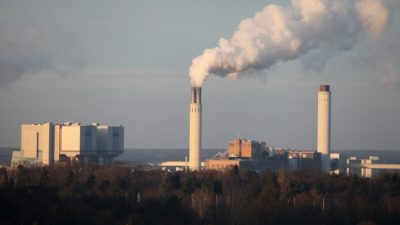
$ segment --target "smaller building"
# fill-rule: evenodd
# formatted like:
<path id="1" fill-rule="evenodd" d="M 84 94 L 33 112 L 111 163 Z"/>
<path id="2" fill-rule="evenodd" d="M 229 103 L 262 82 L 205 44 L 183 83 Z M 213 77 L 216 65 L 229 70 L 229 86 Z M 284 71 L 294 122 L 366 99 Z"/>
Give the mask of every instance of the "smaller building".
<path id="1" fill-rule="evenodd" d="M 288 151 L 289 170 L 291 171 L 300 170 L 305 170 L 315 172 L 321 172 L 321 153 L 314 151 L 297 150 L 293 151 Z"/>
<path id="2" fill-rule="evenodd" d="M 330 156 L 330 163 L 331 173 L 336 174 L 345 174 L 346 172 L 347 155 L 342 153 L 331 153 Z"/>
<path id="3" fill-rule="evenodd" d="M 235 139 L 231 141 L 230 140 L 228 150 L 230 159 L 231 158 L 253 159 L 265 159 L 268 157 L 268 153 L 266 143 L 252 140 L 244 139 Z"/>
<path id="4" fill-rule="evenodd" d="M 376 176 L 377 171 L 372 169 L 373 168 L 366 166 L 369 165 L 376 164 L 380 161 L 378 156 L 370 156 L 366 159 L 363 159 L 355 157 L 351 157 L 347 159 L 347 166 L 346 164 L 347 169 L 346 171 L 348 175 L 355 175 L 363 177 L 369 177 Z"/>
<path id="5" fill-rule="evenodd" d="M 240 166 L 240 162 L 242 162 L 238 159 L 220 158 L 216 158 L 218 159 L 207 159 L 205 162 L 205 166 L 206 170 L 224 170 L 229 169 L 235 166 L 241 167 Z"/>
<path id="6" fill-rule="evenodd" d="M 269 170 L 277 172 L 282 168 L 287 168 L 287 152 L 279 152 L 272 154 L 270 149 L 267 147 L 265 142 L 261 142 L 253 140 L 243 139 L 236 139 L 229 142 L 228 151 L 228 157 L 217 158 L 209 159 L 205 161 L 205 169 L 210 170 L 224 170 L 232 168 L 233 166 L 237 166 L 242 169 L 245 169 L 257 171 Z"/>

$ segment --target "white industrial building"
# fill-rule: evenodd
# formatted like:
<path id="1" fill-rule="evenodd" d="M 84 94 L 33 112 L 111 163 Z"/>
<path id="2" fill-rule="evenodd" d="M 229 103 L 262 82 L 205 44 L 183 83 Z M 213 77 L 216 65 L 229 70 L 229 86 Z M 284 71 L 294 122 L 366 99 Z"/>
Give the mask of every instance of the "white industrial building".
<path id="1" fill-rule="evenodd" d="M 11 165 L 26 164 L 30 164 L 51 165 L 60 161 L 76 160 L 80 161 L 98 163 L 104 163 L 111 162 L 112 158 L 122 154 L 124 150 L 124 128 L 121 126 L 112 126 L 102 125 L 95 123 L 88 125 L 84 125 L 80 123 L 73 123 L 69 122 L 62 124 L 57 124 L 50 122 L 38 124 L 21 124 L 21 149 L 13 152 Z"/>

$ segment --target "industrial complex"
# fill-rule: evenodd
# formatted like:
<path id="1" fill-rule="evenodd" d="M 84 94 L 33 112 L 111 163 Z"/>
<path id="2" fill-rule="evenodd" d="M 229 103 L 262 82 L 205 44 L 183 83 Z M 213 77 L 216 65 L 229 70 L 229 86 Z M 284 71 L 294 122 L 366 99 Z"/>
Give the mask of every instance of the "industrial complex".
<path id="1" fill-rule="evenodd" d="M 320 85 L 317 97 L 317 137 L 316 150 L 303 150 L 277 149 L 269 146 L 264 142 L 253 140 L 237 138 L 229 142 L 227 151 L 223 154 L 215 158 L 207 159 L 203 162 L 200 161 L 201 157 L 201 136 L 202 116 L 201 87 L 192 87 L 191 92 L 190 111 L 189 134 L 189 160 L 181 161 L 170 161 L 161 163 L 160 166 L 165 169 L 180 170 L 188 169 L 193 170 L 225 170 L 236 166 L 240 168 L 261 171 L 267 169 L 276 172 L 284 168 L 289 171 L 302 170 L 306 170 L 319 173 L 320 172 L 340 174 L 340 173 L 353 174 L 366 177 L 371 177 L 374 173 L 374 169 L 388 169 L 393 170 L 400 169 L 400 165 L 394 164 L 377 164 L 379 157 L 372 156 L 367 159 L 359 159 L 355 157 L 348 157 L 344 154 L 336 153 L 331 153 L 331 91 L 329 85 Z"/>
<path id="2" fill-rule="evenodd" d="M 192 87 L 189 109 L 189 145 L 188 157 L 183 161 L 169 161 L 158 164 L 162 168 L 168 170 L 189 170 L 193 171 L 206 170 L 226 170 L 235 166 L 242 169 L 247 169 L 256 171 L 269 170 L 277 172 L 282 169 L 289 171 L 306 170 L 317 173 L 354 174 L 365 177 L 370 177 L 376 174 L 378 170 L 400 170 L 400 164 L 381 164 L 377 156 L 370 156 L 364 159 L 339 153 L 331 153 L 331 90 L 329 85 L 320 85 L 317 95 L 317 121 L 316 150 L 298 150 L 269 147 L 266 142 L 248 139 L 237 138 L 229 142 L 227 149 L 224 153 L 212 158 L 206 159 L 201 163 L 202 135 L 202 87 Z M 13 151 L 11 165 L 51 165 L 61 162 L 81 162 L 99 164 L 106 164 L 111 162 L 114 157 L 121 155 L 124 151 L 124 128 L 120 126 L 110 126 L 97 123 L 85 124 L 68 122 L 60 124 L 49 122 L 34 124 L 21 124 L 21 146 L 19 150 Z"/>
<path id="3" fill-rule="evenodd" d="M 111 162 L 112 158 L 122 154 L 124 151 L 124 128 L 121 126 L 110 126 L 93 123 L 89 125 L 67 122 L 62 124 L 58 124 L 52 122 L 33 124 L 21 124 L 21 141 L 20 150 L 13 152 L 12 157 L 11 165 L 15 166 L 20 164 L 27 165 L 52 165 L 58 162 L 71 161 L 79 161 L 102 164 Z"/>

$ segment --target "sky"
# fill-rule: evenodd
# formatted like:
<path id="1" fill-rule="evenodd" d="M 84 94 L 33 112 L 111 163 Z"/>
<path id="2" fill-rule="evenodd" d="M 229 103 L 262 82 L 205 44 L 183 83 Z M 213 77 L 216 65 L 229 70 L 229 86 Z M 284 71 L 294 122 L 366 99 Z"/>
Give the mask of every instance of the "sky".
<path id="1" fill-rule="evenodd" d="M 290 7 L 292 1 L 234 1 L 230 0 L 204 1 L 172 0 L 168 1 L 140 0 L 91 1 L 31 0 L 0 0 L 0 146 L 18 147 L 20 140 L 20 124 L 25 123 L 78 121 L 85 123 L 98 122 L 111 125 L 123 125 L 125 129 L 125 147 L 130 148 L 188 148 L 190 86 L 189 69 L 193 59 L 202 54 L 204 49 L 217 47 L 220 38 L 230 39 L 242 20 L 251 18 L 269 4 L 278 4 L 285 8 Z M 203 148 L 226 148 L 229 140 L 239 137 L 264 141 L 270 146 L 297 149 L 316 149 L 317 92 L 320 84 L 330 84 L 332 93 L 332 149 L 369 149 L 400 150 L 400 14 L 400 3 L 396 0 L 385 0 L 384 5 L 389 9 L 389 21 L 379 38 L 360 35 L 355 38 L 351 49 L 330 54 L 322 69 L 311 70 L 305 66 L 304 61 L 311 58 L 297 58 L 278 62 L 259 73 L 234 80 L 217 76 L 209 76 L 203 85 Z M 312 60 L 324 58 L 320 55 Z"/>

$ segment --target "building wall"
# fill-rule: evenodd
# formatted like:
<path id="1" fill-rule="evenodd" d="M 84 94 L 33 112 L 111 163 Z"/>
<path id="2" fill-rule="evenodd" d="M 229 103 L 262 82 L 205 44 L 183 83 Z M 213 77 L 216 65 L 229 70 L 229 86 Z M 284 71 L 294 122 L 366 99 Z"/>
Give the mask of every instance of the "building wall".
<path id="1" fill-rule="evenodd" d="M 207 170 L 225 170 L 231 168 L 236 165 L 238 166 L 240 165 L 240 161 L 238 160 L 220 159 L 208 159 L 207 161 L 206 159 L 205 168 Z"/>
<path id="2" fill-rule="evenodd" d="M 124 148 L 124 128 L 121 126 L 97 126 L 97 146 L 99 154 L 106 155 L 117 155 L 122 153 Z"/>
<path id="3" fill-rule="evenodd" d="M 81 154 L 90 155 L 95 155 L 97 151 L 97 128 L 91 125 L 87 125 L 85 126 L 81 126 L 80 129 L 81 140 L 83 140 L 80 143 Z"/>
<path id="4" fill-rule="evenodd" d="M 79 157 L 88 160 L 111 161 L 111 158 L 123 153 L 124 149 L 124 130 L 122 126 L 115 127 L 98 125 L 101 135 L 97 138 L 97 126 L 93 125 L 81 125 L 79 122 L 74 124 L 70 123 L 61 124 L 46 123 L 42 124 L 21 124 L 21 150 L 13 152 L 12 164 L 17 164 L 23 162 L 40 163 L 44 165 L 52 164 L 60 160 L 60 156 L 71 158 Z M 99 142 L 106 148 L 105 154 L 99 154 L 97 146 Z M 100 129 L 105 126 L 108 129 Z"/>
<path id="5" fill-rule="evenodd" d="M 60 153 L 65 155 L 69 157 L 73 157 L 80 153 L 81 149 L 81 136 L 82 138 L 81 131 L 81 127 L 78 125 L 73 125 L 67 126 L 63 125 L 61 129 L 62 129 L 61 142 L 61 149 Z"/>
<path id="6" fill-rule="evenodd" d="M 240 169 L 244 169 L 256 171 L 258 172 L 268 170 L 275 172 L 277 172 L 282 169 L 286 169 L 287 167 L 287 159 L 283 158 L 268 158 L 270 159 L 262 160 L 250 160 L 252 159 L 245 160 L 241 160 L 240 163 L 239 167 Z"/>
<path id="7" fill-rule="evenodd" d="M 109 126 L 97 126 L 97 142 L 98 152 L 101 153 L 106 153 L 106 152 L 111 150 L 111 145 L 112 135 L 110 131 L 109 133 Z"/>
<path id="8" fill-rule="evenodd" d="M 252 158 L 252 157 L 254 153 L 252 153 L 256 150 L 253 148 L 252 141 L 247 140 L 243 140 L 245 141 L 242 141 L 241 146 L 241 157 L 248 158 Z"/>
<path id="9" fill-rule="evenodd" d="M 21 156 L 25 158 L 37 159 L 41 161 L 43 164 L 47 165 L 52 162 L 53 150 L 53 123 L 46 123 L 44 124 L 25 124 L 21 125 Z"/>
<path id="10" fill-rule="evenodd" d="M 276 158 L 272 158 L 264 160 L 242 159 L 210 159 L 206 160 L 206 170 L 224 170 L 232 168 L 233 166 L 237 166 L 241 169 L 244 169 L 258 171 L 263 171 L 267 169 L 276 172 L 283 168 L 287 168 L 287 158 L 281 157 L 274 157 Z"/>
<path id="11" fill-rule="evenodd" d="M 112 129 L 112 145 L 111 154 L 120 154 L 124 149 L 124 128 L 121 126 L 117 126 L 119 127 L 111 127 Z"/>
<path id="12" fill-rule="evenodd" d="M 251 159 L 265 159 L 266 157 L 267 152 L 267 148 L 264 142 L 260 142 L 252 140 L 242 139 L 236 139 L 229 142 L 228 150 L 229 154 L 229 157 L 235 157 Z M 265 153 L 264 155 L 262 154 Z"/>
<path id="13" fill-rule="evenodd" d="M 241 139 L 236 139 L 231 141 L 230 140 L 228 148 L 229 156 L 232 157 L 241 157 Z"/>
<path id="14" fill-rule="evenodd" d="M 289 152 L 288 153 L 289 169 L 290 171 L 301 170 L 305 170 L 314 172 L 318 172 L 317 173 L 321 171 L 321 153 L 320 153 L 313 151 L 291 151 Z"/>

